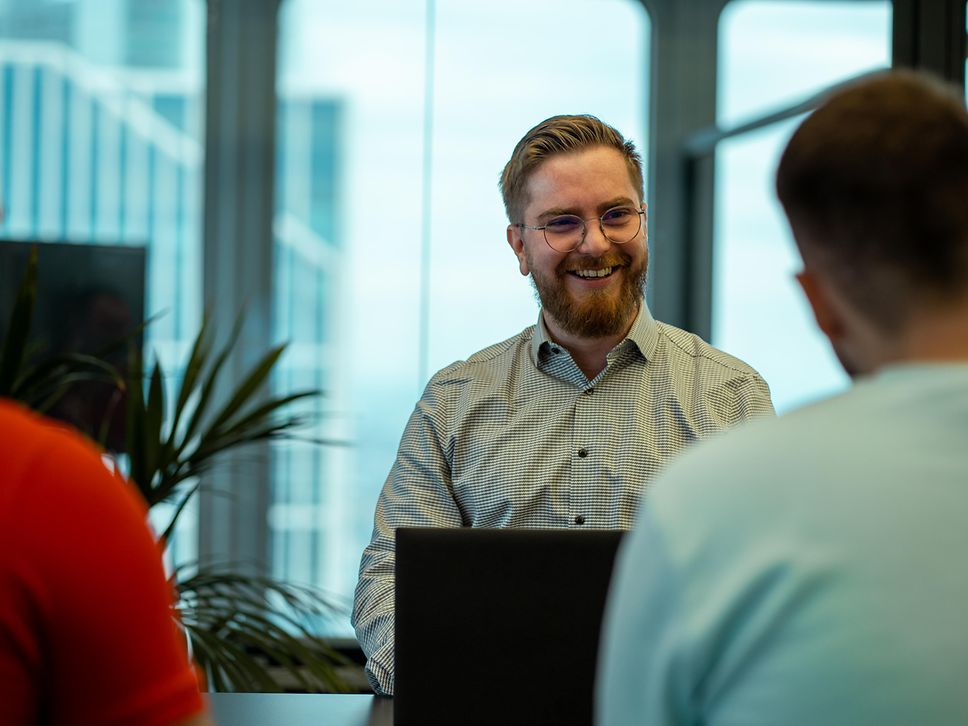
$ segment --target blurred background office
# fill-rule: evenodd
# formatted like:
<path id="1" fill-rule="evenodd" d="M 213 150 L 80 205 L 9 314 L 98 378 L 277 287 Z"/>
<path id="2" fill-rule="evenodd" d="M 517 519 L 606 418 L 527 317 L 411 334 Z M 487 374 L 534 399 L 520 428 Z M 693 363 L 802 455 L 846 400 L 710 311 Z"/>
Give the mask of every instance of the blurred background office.
<path id="1" fill-rule="evenodd" d="M 507 245 L 497 178 L 516 141 L 535 123 L 555 113 L 593 113 L 622 131 L 645 152 L 652 255 L 648 296 L 655 317 L 691 329 L 756 367 L 770 383 L 778 412 L 843 389 L 847 382 L 811 322 L 794 284 L 795 252 L 772 194 L 772 174 L 780 150 L 817 95 L 833 85 L 893 63 L 923 67 L 964 84 L 965 0 L 356 0 L 0 0 L 0 239 L 145 247 L 145 314 L 153 319 L 143 343 L 177 379 L 206 308 L 225 335 L 244 306 L 243 342 L 227 368 L 236 378 L 274 342 L 292 341 L 271 383 L 278 393 L 311 386 L 323 389 L 307 437 L 325 441 L 266 445 L 211 473 L 212 482 L 175 532 L 174 560 L 224 555 L 289 581 L 312 584 L 349 602 L 377 497 L 411 408 L 434 370 L 535 322 L 537 307 Z M 319 621 L 321 634 L 352 637 L 347 616 Z"/>

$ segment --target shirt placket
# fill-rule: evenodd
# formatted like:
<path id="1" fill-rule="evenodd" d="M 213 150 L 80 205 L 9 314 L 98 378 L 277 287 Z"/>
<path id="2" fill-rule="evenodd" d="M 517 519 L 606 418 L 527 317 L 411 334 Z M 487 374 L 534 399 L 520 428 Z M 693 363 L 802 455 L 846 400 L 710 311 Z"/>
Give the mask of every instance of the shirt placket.
<path id="1" fill-rule="evenodd" d="M 576 528 L 602 525 L 594 521 L 594 512 L 601 508 L 601 502 L 596 507 L 592 501 L 599 489 L 597 484 L 602 474 L 601 470 L 603 439 L 600 429 L 601 423 L 601 416 L 596 410 L 596 395 L 594 385 L 588 384 L 577 392 L 574 404 L 574 420 L 571 453 L 571 476 L 569 496 L 569 525 Z"/>

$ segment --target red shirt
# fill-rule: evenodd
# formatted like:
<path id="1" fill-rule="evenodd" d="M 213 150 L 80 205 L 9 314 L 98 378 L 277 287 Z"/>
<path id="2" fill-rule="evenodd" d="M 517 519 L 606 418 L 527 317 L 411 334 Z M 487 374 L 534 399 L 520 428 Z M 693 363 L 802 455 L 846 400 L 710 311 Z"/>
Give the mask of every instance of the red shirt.
<path id="1" fill-rule="evenodd" d="M 146 509 L 134 487 L 108 472 L 96 449 L 76 435 L 5 401 L 0 401 L 0 724 L 82 724 L 151 726 L 176 722 L 199 713 L 204 706 L 187 653 L 185 638 L 175 623 L 170 608 L 173 596 L 163 569 L 160 550 L 146 523 Z"/>

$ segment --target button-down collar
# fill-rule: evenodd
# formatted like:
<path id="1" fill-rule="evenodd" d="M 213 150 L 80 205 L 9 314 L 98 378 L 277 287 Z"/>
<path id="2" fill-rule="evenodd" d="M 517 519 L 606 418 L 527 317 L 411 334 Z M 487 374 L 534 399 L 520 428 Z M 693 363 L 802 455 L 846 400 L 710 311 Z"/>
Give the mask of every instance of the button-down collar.
<path id="1" fill-rule="evenodd" d="M 658 326 L 649 309 L 644 299 L 641 299 L 638 313 L 626 337 L 613 350 L 609 355 L 622 351 L 630 344 L 634 344 L 645 359 L 650 360 L 654 357 L 658 346 L 659 336 Z M 547 360 L 547 354 L 555 355 L 560 352 L 561 346 L 553 340 L 544 322 L 542 311 L 539 310 L 538 318 L 531 344 L 531 358 L 536 367 L 542 368 L 542 363 Z"/>

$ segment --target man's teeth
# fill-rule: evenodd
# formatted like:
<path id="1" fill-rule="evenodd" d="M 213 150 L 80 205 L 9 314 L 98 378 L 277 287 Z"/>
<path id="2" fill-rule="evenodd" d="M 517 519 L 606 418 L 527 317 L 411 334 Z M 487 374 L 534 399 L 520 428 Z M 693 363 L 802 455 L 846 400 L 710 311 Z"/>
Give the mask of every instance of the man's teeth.
<path id="1" fill-rule="evenodd" d="M 604 277 L 610 275 L 614 269 L 614 267 L 608 267 L 596 270 L 575 270 L 574 272 L 578 277 L 589 278 Z"/>

